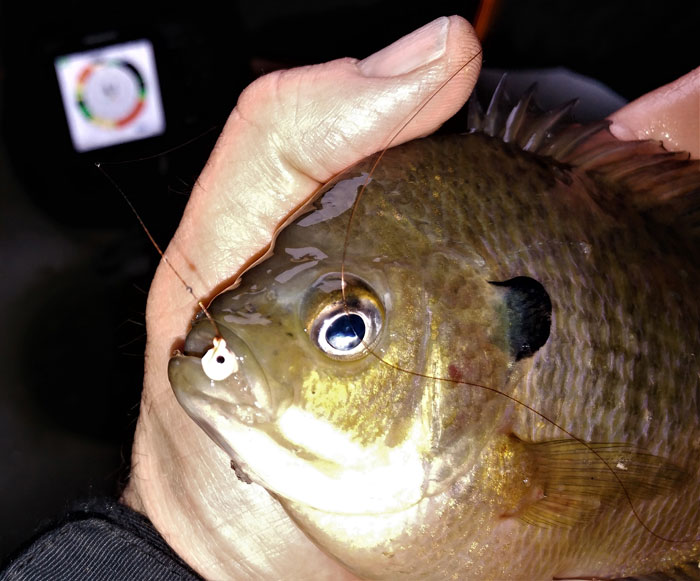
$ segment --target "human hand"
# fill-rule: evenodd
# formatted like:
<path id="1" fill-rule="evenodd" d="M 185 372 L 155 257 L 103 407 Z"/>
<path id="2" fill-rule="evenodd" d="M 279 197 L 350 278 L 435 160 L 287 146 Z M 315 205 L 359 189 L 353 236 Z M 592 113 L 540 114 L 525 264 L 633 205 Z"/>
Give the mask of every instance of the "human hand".
<path id="1" fill-rule="evenodd" d="M 431 133 L 462 106 L 472 89 L 480 68 L 480 46 L 469 24 L 459 17 L 441 18 L 365 60 L 342 59 L 325 64 L 274 73 L 258 80 L 243 93 L 192 193 L 185 215 L 166 253 L 175 269 L 187 279 L 197 297 L 212 296 L 224 288 L 266 249 L 274 233 L 292 211 L 304 203 L 321 184 L 351 164 L 386 146 L 403 123 L 437 88 L 463 65 L 469 62 L 409 124 L 392 145 Z M 355 579 L 310 542 L 264 488 L 241 483 L 230 468 L 228 458 L 180 408 L 169 385 L 166 371 L 174 339 L 183 335 L 197 307 L 169 267 L 161 264 L 152 284 L 147 311 L 148 339 L 143 397 L 134 446 L 131 480 L 122 500 L 147 515 L 169 544 L 196 570 L 206 578 L 265 579 Z"/>
<path id="2" fill-rule="evenodd" d="M 401 123 L 453 72 L 478 52 L 478 44 L 469 26 L 461 19 L 442 20 L 360 63 L 345 60 L 277 73 L 259 80 L 241 98 L 193 192 L 188 209 L 168 251 L 171 262 L 195 288 L 195 294 L 216 294 L 261 254 L 278 226 L 328 178 L 357 160 L 385 146 Z M 132 479 L 123 500 L 146 514 L 180 556 L 207 578 L 277 578 L 350 579 L 355 578 L 312 544 L 264 489 L 241 483 L 228 467 L 228 459 L 184 413 L 173 397 L 165 372 L 174 337 L 182 336 L 196 307 L 170 269 L 161 266 L 154 280 L 148 308 L 149 337 L 143 403 L 135 441 Z M 698 70 L 680 80 L 684 99 L 668 100 L 668 95 L 679 96 L 677 85 L 663 88 L 666 99 L 654 92 L 613 115 L 613 130 L 621 138 L 660 138 L 672 149 L 689 149 L 698 157 L 700 145 L 693 144 L 693 126 L 670 121 L 691 117 L 698 95 Z M 397 143 L 430 133 L 466 100 L 478 72 L 478 58 L 441 91 L 401 135 Z M 446 38 L 445 54 L 437 56 L 440 38 Z M 649 119 L 667 118 L 663 125 L 653 125 Z M 433 61 L 420 65 L 418 55 L 429 60 Z"/>

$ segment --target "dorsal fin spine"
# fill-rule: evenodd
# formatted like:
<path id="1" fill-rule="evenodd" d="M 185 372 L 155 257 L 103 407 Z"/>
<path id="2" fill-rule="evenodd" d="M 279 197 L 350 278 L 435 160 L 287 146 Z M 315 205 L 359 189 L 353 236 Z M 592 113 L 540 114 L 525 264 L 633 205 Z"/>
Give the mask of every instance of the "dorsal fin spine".
<path id="1" fill-rule="evenodd" d="M 514 104 L 509 98 L 506 89 L 506 74 L 500 80 L 485 112 L 474 98 L 470 100 L 468 114 L 470 132 L 482 132 L 533 153 L 547 157 L 589 173 L 595 179 L 607 180 L 621 186 L 613 189 L 626 195 L 621 201 L 637 211 L 655 214 L 657 210 L 662 210 L 655 219 L 696 236 L 700 234 L 700 160 L 693 160 L 686 152 L 668 152 L 659 141 L 620 141 L 609 132 L 610 120 L 600 120 L 584 124 L 575 124 L 571 114 L 576 101 L 570 101 L 550 111 L 542 111 L 535 103 L 536 85 L 530 86 Z"/>

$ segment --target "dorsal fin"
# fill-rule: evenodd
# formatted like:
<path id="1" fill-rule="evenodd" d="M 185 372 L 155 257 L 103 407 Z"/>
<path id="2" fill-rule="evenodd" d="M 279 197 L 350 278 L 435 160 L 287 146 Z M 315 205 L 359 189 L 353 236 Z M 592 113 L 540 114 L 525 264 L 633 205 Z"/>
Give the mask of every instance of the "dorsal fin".
<path id="1" fill-rule="evenodd" d="M 498 83 L 485 113 L 476 98 L 469 99 L 468 108 L 468 124 L 470 132 L 481 132 L 517 146 L 524 150 L 549 157 L 564 162 L 569 154 L 592 136 L 608 128 L 610 122 L 606 120 L 597 121 L 583 125 L 575 124 L 571 112 L 577 100 L 570 101 L 550 111 L 544 111 L 535 103 L 536 84 L 531 85 L 515 103 L 510 98 L 505 87 L 507 77 L 505 74 Z"/>
<path id="2" fill-rule="evenodd" d="M 625 204 L 641 212 L 648 212 L 658 221 L 675 227 L 695 237 L 700 237 L 700 160 L 693 160 L 687 152 L 671 152 L 665 149 L 660 141 L 620 141 L 609 132 L 610 120 L 600 120 L 584 124 L 575 123 L 570 112 L 577 101 L 570 101 L 550 111 L 544 111 L 535 104 L 536 85 L 532 85 L 514 104 L 506 92 L 505 74 L 497 86 L 485 113 L 475 98 L 469 101 L 468 122 L 471 132 L 482 132 L 517 146 L 526 151 L 551 158 L 565 164 L 583 169 L 599 179 L 615 182 L 617 192 L 626 190 Z"/>

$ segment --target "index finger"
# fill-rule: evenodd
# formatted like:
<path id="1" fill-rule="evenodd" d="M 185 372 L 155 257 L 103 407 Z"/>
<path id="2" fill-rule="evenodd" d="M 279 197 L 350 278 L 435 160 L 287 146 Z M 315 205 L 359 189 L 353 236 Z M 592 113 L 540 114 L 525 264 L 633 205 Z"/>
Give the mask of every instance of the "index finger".
<path id="1" fill-rule="evenodd" d="M 662 141 L 666 148 L 673 151 L 687 151 L 695 158 L 700 158 L 700 67 L 673 82 L 659 88 L 637 99 L 609 117 L 613 121 L 611 132 L 617 137 L 624 140 L 647 139 Z"/>

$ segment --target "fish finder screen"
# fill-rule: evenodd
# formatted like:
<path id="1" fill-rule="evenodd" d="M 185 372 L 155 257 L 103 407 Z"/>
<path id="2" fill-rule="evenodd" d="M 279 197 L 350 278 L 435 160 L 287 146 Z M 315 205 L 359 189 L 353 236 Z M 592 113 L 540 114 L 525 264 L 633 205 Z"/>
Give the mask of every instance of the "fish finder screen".
<path id="1" fill-rule="evenodd" d="M 165 131 L 165 121 L 152 43 L 144 39 L 70 54 L 58 57 L 54 62 L 72 143 L 76 151 L 84 152 L 159 135 Z"/>

